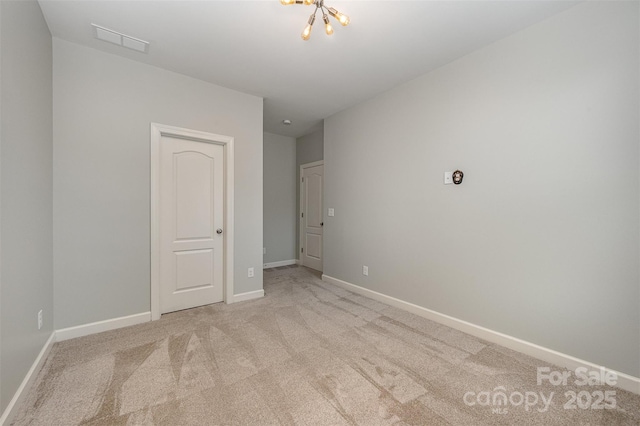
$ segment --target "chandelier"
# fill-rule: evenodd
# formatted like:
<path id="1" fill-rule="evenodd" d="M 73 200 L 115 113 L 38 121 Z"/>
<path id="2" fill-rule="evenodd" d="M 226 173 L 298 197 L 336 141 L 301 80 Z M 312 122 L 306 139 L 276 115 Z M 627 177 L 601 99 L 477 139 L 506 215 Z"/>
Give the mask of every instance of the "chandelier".
<path id="1" fill-rule="evenodd" d="M 325 7 L 324 0 L 280 0 L 282 5 L 302 4 L 309 5 L 315 4 L 316 8 L 314 12 L 310 17 L 306 26 L 301 35 L 303 40 L 309 40 L 312 28 L 315 21 L 316 15 L 319 10 L 322 14 L 325 25 L 325 31 L 327 35 L 332 35 L 334 31 L 329 19 L 329 15 L 336 19 L 342 26 L 347 26 L 350 22 L 349 17 L 339 12 L 335 9 L 330 7 Z"/>

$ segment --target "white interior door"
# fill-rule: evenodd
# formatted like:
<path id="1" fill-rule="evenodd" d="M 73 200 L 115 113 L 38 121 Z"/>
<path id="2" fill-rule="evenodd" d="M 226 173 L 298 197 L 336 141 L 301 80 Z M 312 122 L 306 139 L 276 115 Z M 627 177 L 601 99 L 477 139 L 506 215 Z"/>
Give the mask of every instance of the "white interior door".
<path id="1" fill-rule="evenodd" d="M 324 168 L 323 164 L 306 166 L 302 166 L 301 178 L 302 194 L 301 198 L 302 202 L 301 217 L 302 224 L 301 259 L 303 265 L 319 271 L 323 271 L 323 188 Z"/>
<path id="2" fill-rule="evenodd" d="M 220 145 L 177 138 L 163 135 L 160 142 L 160 215 L 160 312 L 164 313 L 219 302 L 223 300 L 224 204 L 224 148 Z"/>

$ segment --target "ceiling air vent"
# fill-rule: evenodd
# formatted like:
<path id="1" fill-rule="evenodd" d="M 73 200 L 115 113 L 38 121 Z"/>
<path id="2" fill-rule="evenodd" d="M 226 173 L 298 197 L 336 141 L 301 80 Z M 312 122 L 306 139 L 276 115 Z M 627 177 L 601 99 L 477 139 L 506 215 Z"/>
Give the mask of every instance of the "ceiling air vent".
<path id="1" fill-rule="evenodd" d="M 134 50 L 144 53 L 148 53 L 149 42 L 123 34 L 118 32 L 92 23 L 95 38 Z"/>

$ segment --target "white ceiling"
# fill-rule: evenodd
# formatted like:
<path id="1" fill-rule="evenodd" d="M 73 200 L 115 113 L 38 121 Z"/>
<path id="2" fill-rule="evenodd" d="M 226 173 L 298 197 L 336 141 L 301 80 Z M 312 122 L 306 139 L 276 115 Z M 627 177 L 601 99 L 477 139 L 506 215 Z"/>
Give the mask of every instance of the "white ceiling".
<path id="1" fill-rule="evenodd" d="M 315 130 L 324 118 L 456 59 L 568 8 L 577 2 L 508 0 L 498 1 L 398 1 L 341 1 L 325 0 L 327 4 L 350 16 L 352 22 L 347 28 L 336 24 L 334 36 L 326 36 L 319 15 L 309 41 L 302 41 L 300 34 L 315 7 L 302 5 L 282 6 L 278 0 L 156 1 L 152 0 L 112 1 L 83 0 L 79 1 L 39 0 L 45 17 L 53 36 L 173 71 L 264 98 L 264 128 L 267 132 L 297 137 Z M 150 42 L 149 54 L 142 54 L 92 38 L 91 22 Z M 281 125 L 282 119 L 292 119 L 292 126 Z"/>

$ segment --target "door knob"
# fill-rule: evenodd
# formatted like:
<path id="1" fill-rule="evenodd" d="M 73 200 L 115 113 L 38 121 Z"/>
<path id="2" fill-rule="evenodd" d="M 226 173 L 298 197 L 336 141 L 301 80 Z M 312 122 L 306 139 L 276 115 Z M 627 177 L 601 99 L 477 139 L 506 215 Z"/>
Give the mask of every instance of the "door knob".
<path id="1" fill-rule="evenodd" d="M 222 234 L 223 230 L 219 228 L 218 228 L 216 232 L 218 233 L 216 234 Z"/>

